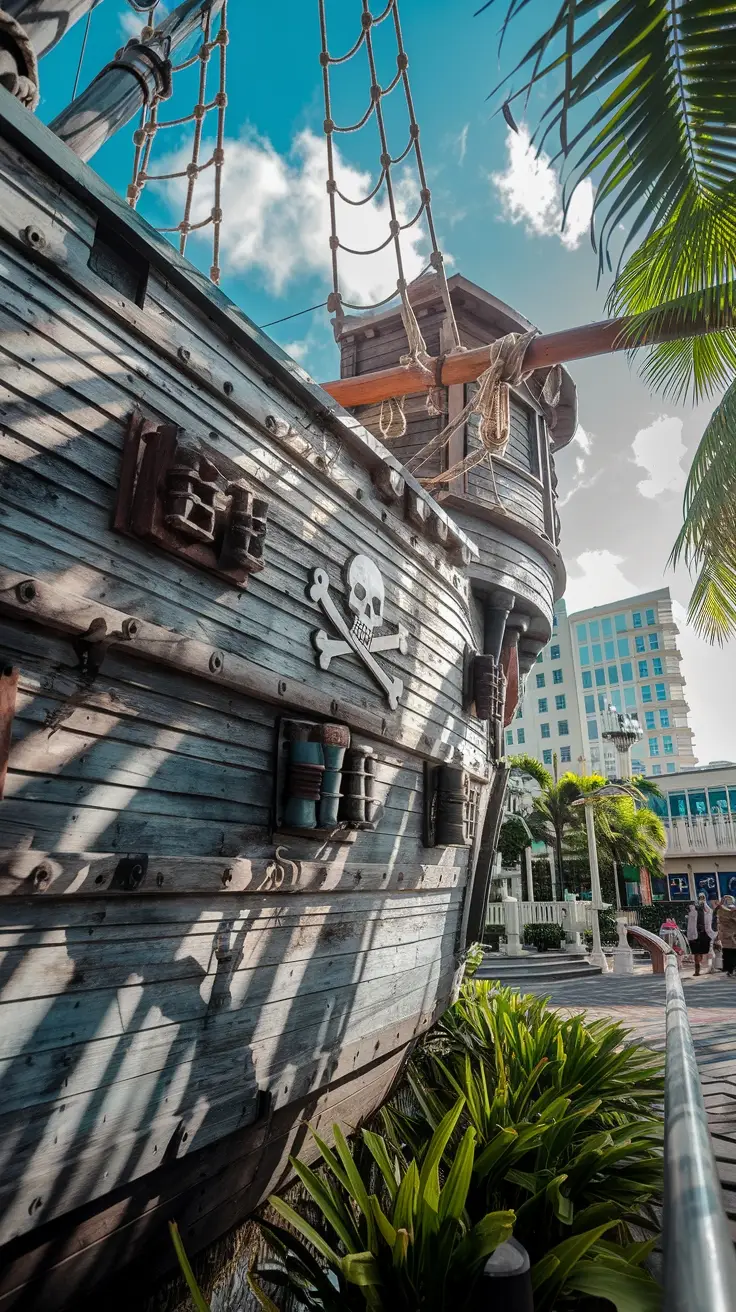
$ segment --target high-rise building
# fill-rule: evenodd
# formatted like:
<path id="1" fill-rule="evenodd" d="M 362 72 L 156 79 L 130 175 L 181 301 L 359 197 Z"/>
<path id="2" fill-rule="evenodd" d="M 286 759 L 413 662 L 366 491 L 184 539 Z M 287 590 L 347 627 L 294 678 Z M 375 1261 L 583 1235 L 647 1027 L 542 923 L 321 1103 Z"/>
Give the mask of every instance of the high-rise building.
<path id="1" fill-rule="evenodd" d="M 670 774 L 695 765 L 681 662 L 668 587 L 567 616 L 564 600 L 556 605 L 554 635 L 529 675 L 520 711 L 505 735 L 508 754 L 527 751 L 550 766 L 557 755 L 558 770 L 595 771 L 614 778 L 619 767 L 614 746 L 602 738 L 602 714 L 609 705 L 638 719 L 644 735 L 632 750 L 632 772 L 655 776 Z M 565 718 L 557 714 L 556 690 L 564 694 Z"/>

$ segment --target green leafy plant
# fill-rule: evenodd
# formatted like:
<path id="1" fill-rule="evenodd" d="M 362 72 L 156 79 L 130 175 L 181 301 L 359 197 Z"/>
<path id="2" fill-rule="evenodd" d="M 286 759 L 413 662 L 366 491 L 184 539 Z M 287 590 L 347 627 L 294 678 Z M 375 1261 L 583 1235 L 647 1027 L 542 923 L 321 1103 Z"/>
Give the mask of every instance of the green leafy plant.
<path id="1" fill-rule="evenodd" d="M 268 1201 L 290 1228 L 260 1223 L 279 1261 L 250 1277 L 251 1289 L 266 1310 L 274 1306 L 260 1286 L 262 1280 L 294 1290 L 306 1307 L 327 1310 L 374 1309 L 439 1312 L 446 1308 L 468 1308 L 487 1258 L 511 1235 L 515 1215 L 509 1210 L 486 1212 L 473 1223 L 467 1219 L 466 1203 L 474 1166 L 476 1130 L 468 1125 L 456 1140 L 449 1169 L 442 1171 L 443 1158 L 465 1107 L 462 1096 L 454 1102 L 425 1142 L 421 1156 L 406 1162 L 381 1135 L 364 1130 L 359 1139 L 365 1150 L 362 1171 L 338 1126 L 333 1127 L 335 1151 L 313 1132 L 323 1163 L 319 1173 L 295 1158 L 290 1162 L 321 1217 L 317 1227 L 276 1195 Z"/>
<path id="2" fill-rule="evenodd" d="M 525 848 L 531 843 L 528 828 L 517 815 L 511 815 L 504 822 L 499 833 L 499 848 L 502 858 L 502 867 L 509 869 L 518 866 Z"/>
<path id="3" fill-rule="evenodd" d="M 618 925 L 616 914 L 612 908 L 598 910 L 598 914 L 601 939 L 601 943 L 607 946 L 613 946 L 618 944 Z M 586 930 L 583 935 L 583 941 L 588 948 L 592 947 L 593 940 L 592 931 Z"/>
<path id="4" fill-rule="evenodd" d="M 477 942 L 470 945 L 465 954 L 464 971 L 464 978 L 470 978 L 475 975 L 476 971 L 483 962 L 484 952 L 483 944 Z"/>
<path id="5" fill-rule="evenodd" d="M 541 953 L 550 949 L 559 949 L 565 937 L 565 931 L 560 925 L 552 923 L 529 923 L 524 926 L 523 941 L 527 946 L 536 947 Z"/>

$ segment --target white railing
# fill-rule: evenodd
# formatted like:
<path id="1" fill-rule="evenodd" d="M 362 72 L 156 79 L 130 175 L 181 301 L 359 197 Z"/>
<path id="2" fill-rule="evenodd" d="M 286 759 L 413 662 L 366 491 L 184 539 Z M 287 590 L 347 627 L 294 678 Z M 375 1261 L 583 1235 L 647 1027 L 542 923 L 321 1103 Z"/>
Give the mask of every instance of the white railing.
<path id="1" fill-rule="evenodd" d="M 578 901 L 573 903 L 562 901 L 534 902 L 522 901 L 518 906 L 520 923 L 522 927 L 527 924 L 548 923 L 564 924 L 571 908 L 573 908 L 576 922 L 581 932 L 592 927 L 592 906 L 590 902 Z M 501 902 L 489 902 L 486 921 L 487 926 L 504 926 L 506 922 L 505 917 L 505 904 Z"/>
<path id="2" fill-rule="evenodd" d="M 736 857 L 736 821 L 731 817 L 695 817 L 688 819 L 664 820 L 667 835 L 667 854 L 686 854 L 730 851 Z"/>

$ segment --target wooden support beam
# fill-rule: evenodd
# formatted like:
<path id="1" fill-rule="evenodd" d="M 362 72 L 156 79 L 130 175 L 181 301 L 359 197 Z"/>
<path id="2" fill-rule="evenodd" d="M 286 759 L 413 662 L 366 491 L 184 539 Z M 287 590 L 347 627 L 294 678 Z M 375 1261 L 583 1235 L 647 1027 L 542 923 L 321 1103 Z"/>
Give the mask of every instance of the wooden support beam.
<path id="1" fill-rule="evenodd" d="M 681 309 L 673 307 L 672 314 L 664 318 L 657 332 L 635 335 L 629 330 L 630 318 L 615 318 L 538 336 L 530 345 L 525 358 L 525 367 L 534 370 L 572 361 L 719 330 L 728 325 L 702 318 L 686 322 Z M 428 391 L 437 386 L 448 386 L 475 381 L 489 365 L 489 345 L 452 355 L 431 357 L 426 370 L 416 365 L 396 366 L 322 384 L 325 391 L 346 408 L 373 404 L 396 397 Z"/>
<path id="2" fill-rule="evenodd" d="M 0 664 L 0 799 L 2 799 L 7 772 L 12 732 L 12 726 L 15 713 L 19 671 L 11 666 Z"/>

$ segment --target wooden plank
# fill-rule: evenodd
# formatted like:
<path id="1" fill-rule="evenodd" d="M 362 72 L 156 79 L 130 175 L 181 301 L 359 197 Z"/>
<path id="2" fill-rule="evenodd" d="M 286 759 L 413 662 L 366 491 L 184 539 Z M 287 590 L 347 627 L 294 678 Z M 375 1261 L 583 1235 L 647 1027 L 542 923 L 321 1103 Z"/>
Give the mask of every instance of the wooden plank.
<path id="1" fill-rule="evenodd" d="M 10 665 L 0 664 L 0 801 L 3 798 L 7 774 L 11 741 L 16 705 L 19 671 Z"/>
<path id="2" fill-rule="evenodd" d="M 253 859 L 242 856 L 226 861 L 214 858 L 160 857 L 154 861 L 135 890 L 135 896 L 166 897 L 210 893 L 229 902 L 235 894 L 278 892 L 279 896 L 297 896 L 318 891 L 324 893 L 359 889 L 363 892 L 399 892 L 463 887 L 467 875 L 463 866 L 446 864 L 359 863 L 348 860 L 348 853 L 340 852 L 328 862 L 292 860 L 284 850 L 280 857 Z M 0 896 L 13 897 L 83 896 L 98 895 L 108 887 L 120 858 L 118 854 L 85 853 L 21 852 L 0 849 Z M 40 865 L 45 866 L 43 880 L 33 879 L 33 872 Z M 124 899 L 128 895 L 123 891 L 111 893 Z"/>
<path id="3" fill-rule="evenodd" d="M 115 638 L 112 645 L 139 657 L 160 663 L 275 704 L 344 721 L 354 728 L 407 747 L 428 759 L 438 758 L 446 761 L 459 757 L 474 776 L 482 778 L 480 756 L 471 750 L 453 734 L 454 743 L 437 739 L 427 743 L 426 733 L 398 728 L 402 714 L 386 711 L 385 717 L 351 704 L 342 704 L 311 688 L 281 678 L 229 651 L 223 658 L 221 669 L 213 670 L 210 664 L 214 648 L 140 619 L 133 639 Z M 2 569 L 0 573 L 0 608 L 17 618 L 23 616 L 67 633 L 84 635 L 94 620 L 104 619 L 109 635 L 122 634 L 124 622 L 129 616 L 101 603 L 63 591 L 39 579 L 30 580 L 19 572 Z M 27 602 L 20 600 L 17 589 L 30 583 L 35 594 Z"/>

